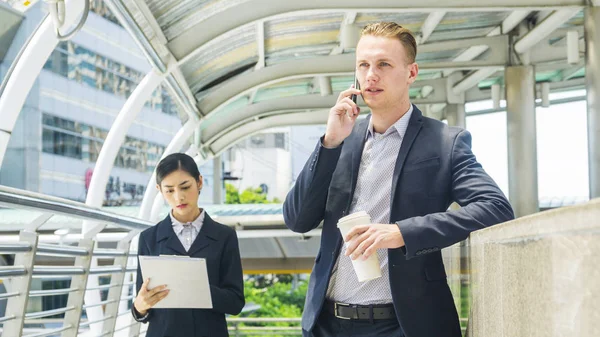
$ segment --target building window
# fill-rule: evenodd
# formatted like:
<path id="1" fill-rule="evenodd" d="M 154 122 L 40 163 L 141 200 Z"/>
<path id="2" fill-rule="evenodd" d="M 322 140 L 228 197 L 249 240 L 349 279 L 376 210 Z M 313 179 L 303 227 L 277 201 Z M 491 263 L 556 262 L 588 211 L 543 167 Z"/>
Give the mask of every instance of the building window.
<path id="1" fill-rule="evenodd" d="M 104 2 L 104 0 L 89 0 L 90 2 L 90 11 L 91 11 L 114 23 L 118 25 L 120 25 L 119 21 L 118 20 L 112 13 Z"/>
<path id="2" fill-rule="evenodd" d="M 121 97 L 128 98 L 143 78 L 144 74 L 91 51 L 70 41 L 65 42 L 61 42 L 52 53 L 44 66 L 45 69 L 72 80 L 90 87 L 110 93 Z M 146 106 L 152 109 L 159 110 L 166 114 L 173 115 L 177 115 L 177 107 L 170 98 L 164 87 L 159 86 L 153 93 L 150 99 L 146 102 Z"/>
<path id="3" fill-rule="evenodd" d="M 43 296 L 42 299 L 42 311 L 52 310 L 57 309 L 66 308 L 68 300 L 68 294 L 63 295 Z M 50 290 L 69 289 L 71 281 L 70 279 L 65 279 L 61 280 L 46 280 L 42 281 L 42 290 Z M 64 313 L 55 315 L 45 317 L 47 318 L 64 318 Z"/>
<path id="4" fill-rule="evenodd" d="M 46 114 L 43 114 L 43 152 L 59 155 L 82 160 L 86 162 L 95 162 L 98 158 L 102 145 L 107 136 L 108 132 L 102 129 L 81 123 Z M 131 137 L 126 137 L 115 161 L 115 166 L 124 168 L 133 169 L 142 172 L 153 172 L 157 163 L 165 148 L 160 145 L 151 143 Z"/>

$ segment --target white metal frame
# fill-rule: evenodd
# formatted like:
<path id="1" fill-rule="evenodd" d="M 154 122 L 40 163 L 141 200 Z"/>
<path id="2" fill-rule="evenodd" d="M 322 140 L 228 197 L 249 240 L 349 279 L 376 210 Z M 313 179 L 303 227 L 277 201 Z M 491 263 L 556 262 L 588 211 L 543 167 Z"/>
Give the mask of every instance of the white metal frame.
<path id="1" fill-rule="evenodd" d="M 87 205 L 93 207 L 101 207 L 104 197 L 106 185 L 113 168 L 116 157 L 122 145 L 128 131 L 146 102 L 158 87 L 166 75 L 158 73 L 156 70 L 151 70 L 141 81 L 127 100 L 118 115 L 110 129 L 101 149 L 100 153 L 95 165 L 86 200 Z M 88 318 L 92 321 L 98 321 L 98 323 L 91 324 L 90 328 L 93 333 L 100 333 L 103 329 L 103 322 L 100 320 L 105 316 L 101 307 L 91 307 L 86 310 Z M 91 232 L 98 233 L 104 228 L 105 224 L 98 225 L 94 222 L 84 221 L 82 228 L 82 232 L 86 235 Z M 85 292 L 85 303 L 96 303 L 100 301 L 100 294 L 99 290 Z M 91 287 L 98 287 L 98 276 L 92 275 L 86 278 Z M 92 267 L 97 267 L 97 261 L 95 258 L 90 261 Z M 112 317 L 109 323 L 115 325 Z M 120 294 L 120 288 L 117 293 Z"/>
<path id="2" fill-rule="evenodd" d="M 20 113 L 24 105 L 26 98 L 46 61 L 58 43 L 53 22 L 48 15 L 26 45 L 19 59 L 15 60 L 16 64 L 0 98 L 0 166 L 1 166 L 11 134 Z M 64 26 L 67 27 L 73 24 L 78 17 L 79 19 L 84 7 L 84 2 L 75 0 L 66 0 L 66 9 Z"/>

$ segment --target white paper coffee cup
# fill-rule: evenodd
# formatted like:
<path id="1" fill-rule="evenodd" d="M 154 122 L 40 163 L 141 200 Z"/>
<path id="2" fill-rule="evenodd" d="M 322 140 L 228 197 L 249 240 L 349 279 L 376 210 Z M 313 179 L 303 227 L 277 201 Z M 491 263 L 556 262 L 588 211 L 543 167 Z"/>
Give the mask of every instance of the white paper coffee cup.
<path id="1" fill-rule="evenodd" d="M 362 282 L 380 277 L 382 276 L 379 259 L 376 251 L 369 258 L 363 261 L 360 257 L 357 259 L 352 261 L 353 266 L 359 281 Z M 343 239 L 355 225 L 360 225 L 371 224 L 371 219 L 368 213 L 361 211 L 344 217 L 339 220 L 337 225 L 341 232 Z"/>

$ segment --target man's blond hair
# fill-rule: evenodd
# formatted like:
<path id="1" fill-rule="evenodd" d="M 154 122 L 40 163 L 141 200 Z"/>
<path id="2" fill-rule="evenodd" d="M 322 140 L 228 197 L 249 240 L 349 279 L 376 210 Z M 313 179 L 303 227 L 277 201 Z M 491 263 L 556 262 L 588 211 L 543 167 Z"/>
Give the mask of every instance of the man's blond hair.
<path id="1" fill-rule="evenodd" d="M 379 23 L 368 24 L 361 32 L 361 37 L 366 35 L 393 38 L 398 39 L 402 44 L 406 52 L 407 61 L 409 64 L 415 62 L 417 51 L 417 44 L 414 36 L 410 30 L 401 26 L 393 22 L 377 22 Z"/>

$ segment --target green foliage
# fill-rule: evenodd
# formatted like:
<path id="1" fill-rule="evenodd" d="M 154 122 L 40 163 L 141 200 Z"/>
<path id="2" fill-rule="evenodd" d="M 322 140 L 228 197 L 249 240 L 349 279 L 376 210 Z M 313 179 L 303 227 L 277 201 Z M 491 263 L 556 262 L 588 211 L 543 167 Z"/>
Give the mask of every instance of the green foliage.
<path id="1" fill-rule="evenodd" d="M 245 204 L 265 204 L 270 202 L 266 199 L 266 194 L 263 194 L 261 189 L 259 188 L 247 188 L 247 189 L 243 191 L 240 195 L 240 203 Z"/>
<path id="2" fill-rule="evenodd" d="M 253 303 L 259 305 L 260 309 L 242 314 L 238 317 L 260 317 L 301 318 L 304 307 L 304 302 L 308 285 L 308 281 L 298 281 L 294 290 L 291 275 L 256 275 L 251 277 L 244 283 L 246 303 Z M 267 323 L 244 323 L 239 326 L 270 326 L 287 327 L 294 326 L 298 327 L 300 323 L 286 322 L 271 322 Z"/>
<path id="3" fill-rule="evenodd" d="M 226 193 L 226 197 L 225 204 L 258 204 L 277 203 L 281 203 L 280 199 L 274 198 L 272 202 L 267 199 L 267 195 L 263 193 L 261 188 L 248 188 L 240 194 L 237 188 L 231 184 L 226 183 L 225 186 Z"/>
<path id="4" fill-rule="evenodd" d="M 240 199 L 238 189 L 233 186 L 232 184 L 227 183 L 225 184 L 226 198 L 225 203 L 228 204 L 240 204 Z"/>

